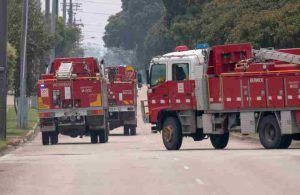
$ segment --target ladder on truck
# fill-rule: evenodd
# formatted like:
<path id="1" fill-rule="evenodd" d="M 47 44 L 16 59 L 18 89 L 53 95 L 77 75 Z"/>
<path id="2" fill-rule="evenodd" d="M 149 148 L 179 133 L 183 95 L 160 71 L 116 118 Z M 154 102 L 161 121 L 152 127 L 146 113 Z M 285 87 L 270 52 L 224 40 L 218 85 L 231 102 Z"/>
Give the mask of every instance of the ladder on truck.
<path id="1" fill-rule="evenodd" d="M 274 60 L 296 64 L 300 65 L 300 55 L 291 54 L 277 51 L 265 49 L 262 49 L 258 50 L 253 50 L 254 56 L 259 59 L 262 60 Z"/>
<path id="2" fill-rule="evenodd" d="M 56 78 L 59 79 L 70 79 L 72 77 L 73 67 L 72 63 L 61 63 L 60 67 L 59 68 L 56 73 Z"/>

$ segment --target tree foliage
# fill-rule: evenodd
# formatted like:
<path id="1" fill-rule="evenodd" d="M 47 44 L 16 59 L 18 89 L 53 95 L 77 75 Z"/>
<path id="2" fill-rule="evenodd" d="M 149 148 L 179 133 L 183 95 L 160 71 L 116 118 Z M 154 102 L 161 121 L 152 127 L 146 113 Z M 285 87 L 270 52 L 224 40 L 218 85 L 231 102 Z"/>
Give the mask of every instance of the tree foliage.
<path id="1" fill-rule="evenodd" d="M 35 84 L 41 74 L 45 72 L 48 61 L 47 57 L 50 53 L 50 49 L 56 46 L 57 51 L 57 56 L 61 57 L 66 56 L 82 55 L 83 52 L 79 44 L 81 36 L 81 30 L 77 27 L 68 27 L 63 25 L 61 19 L 58 20 L 57 25 L 57 33 L 53 34 L 49 33 L 49 24 L 46 24 L 44 15 L 34 0 L 29 0 L 28 28 L 26 60 L 27 68 L 27 95 L 29 96 L 35 93 Z M 22 0 L 10 0 L 8 6 L 8 40 L 14 55 L 8 58 L 9 69 L 9 88 L 15 92 L 17 96 L 19 95 L 20 61 L 19 56 L 21 47 L 22 15 Z"/>
<path id="2" fill-rule="evenodd" d="M 13 91 L 14 89 L 14 77 L 16 69 L 17 63 L 17 50 L 10 44 L 8 44 L 7 49 L 7 68 L 8 72 L 7 75 L 8 85 L 8 89 L 9 91 Z"/>
<path id="3" fill-rule="evenodd" d="M 142 8 L 148 7 L 153 1 L 141 0 L 123 0 L 122 11 L 114 16 L 111 17 L 107 26 L 104 40 L 107 47 L 117 47 L 127 49 L 136 49 L 138 63 L 144 64 L 150 60 L 154 55 L 170 52 L 177 45 L 187 45 L 193 49 L 197 43 L 206 42 L 212 45 L 229 43 L 250 42 L 256 47 L 273 47 L 277 48 L 300 47 L 300 0 L 190 0 L 170 0 L 154 1 L 161 11 L 154 18 L 148 11 Z"/>
<path id="4" fill-rule="evenodd" d="M 74 26 L 66 25 L 63 22 L 63 18 L 58 18 L 56 29 L 56 57 L 66 57 L 83 56 L 83 50 L 79 45 L 82 38 L 81 34 L 81 30 L 78 26 Z"/>
<path id="5" fill-rule="evenodd" d="M 44 60 L 44 56 L 47 54 L 54 43 L 54 36 L 51 36 L 49 32 L 46 29 L 46 25 L 44 21 L 44 17 L 42 13 L 36 5 L 34 1 L 29 1 L 29 12 L 27 44 L 26 62 L 27 64 L 27 95 L 34 93 L 35 84 L 40 74 L 45 71 Z M 16 49 L 18 54 L 20 54 L 20 45 L 22 26 L 22 0 L 10 0 L 8 6 L 8 37 L 9 41 Z M 14 77 L 14 88 L 17 95 L 19 92 L 20 67 L 16 65 L 16 69 Z M 19 57 L 18 59 L 18 65 L 19 63 Z"/>

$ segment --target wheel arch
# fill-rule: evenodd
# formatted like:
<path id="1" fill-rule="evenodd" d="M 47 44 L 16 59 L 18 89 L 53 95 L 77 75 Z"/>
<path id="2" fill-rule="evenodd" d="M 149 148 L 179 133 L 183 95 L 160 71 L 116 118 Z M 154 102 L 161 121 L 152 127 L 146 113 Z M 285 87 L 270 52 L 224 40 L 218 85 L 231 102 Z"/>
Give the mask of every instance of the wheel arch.
<path id="1" fill-rule="evenodd" d="M 163 110 L 159 112 L 157 120 L 157 130 L 159 131 L 163 130 L 162 129 L 163 124 L 166 119 L 166 118 L 170 117 L 174 117 L 178 119 L 177 113 L 176 111 L 168 110 Z M 178 122 L 180 123 L 179 119 Z"/>
<path id="2" fill-rule="evenodd" d="M 255 132 L 257 133 L 259 130 L 259 126 L 263 118 L 267 116 L 274 116 L 276 119 L 278 125 L 281 129 L 280 114 L 280 112 L 276 111 L 262 111 L 260 112 L 254 113 L 258 115 L 256 123 Z"/>

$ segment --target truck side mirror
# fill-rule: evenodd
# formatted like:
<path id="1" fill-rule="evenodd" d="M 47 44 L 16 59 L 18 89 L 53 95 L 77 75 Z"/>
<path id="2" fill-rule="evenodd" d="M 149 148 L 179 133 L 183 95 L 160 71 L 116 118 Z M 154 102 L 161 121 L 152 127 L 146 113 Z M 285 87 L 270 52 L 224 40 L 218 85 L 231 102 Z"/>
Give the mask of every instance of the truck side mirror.
<path id="1" fill-rule="evenodd" d="M 141 88 L 142 86 L 142 77 L 141 73 L 139 73 L 137 74 L 138 88 Z"/>

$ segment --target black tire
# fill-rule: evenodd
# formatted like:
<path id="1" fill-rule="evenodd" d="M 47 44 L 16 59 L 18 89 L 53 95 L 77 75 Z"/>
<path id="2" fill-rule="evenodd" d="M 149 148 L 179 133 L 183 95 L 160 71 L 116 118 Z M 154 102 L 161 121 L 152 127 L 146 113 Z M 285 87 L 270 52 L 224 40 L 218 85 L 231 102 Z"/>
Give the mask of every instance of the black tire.
<path id="1" fill-rule="evenodd" d="M 128 125 L 124 125 L 124 134 L 125 136 L 129 135 L 129 126 Z"/>
<path id="2" fill-rule="evenodd" d="M 98 143 L 98 136 L 96 131 L 94 130 L 92 131 L 90 131 L 91 143 L 94 144 Z"/>
<path id="3" fill-rule="evenodd" d="M 58 144 L 58 133 L 56 132 L 51 132 L 50 135 L 50 141 L 52 145 L 54 145 Z"/>
<path id="4" fill-rule="evenodd" d="M 168 117 L 163 123 L 162 136 L 163 142 L 167 150 L 179 150 L 182 144 L 182 139 L 183 139 L 181 126 L 177 118 L 173 117 Z"/>
<path id="5" fill-rule="evenodd" d="M 264 148 L 269 149 L 279 149 L 280 147 L 282 137 L 280 128 L 275 117 L 271 115 L 266 115 L 268 116 L 263 117 L 260 123 L 258 128 L 260 141 Z"/>
<path id="6" fill-rule="evenodd" d="M 50 135 L 49 137 L 49 132 L 42 132 L 42 144 L 45 145 L 49 145 L 49 141 Z"/>
<path id="7" fill-rule="evenodd" d="M 229 132 L 227 132 L 223 134 L 211 134 L 210 136 L 210 140 L 212 144 L 215 149 L 222 149 L 226 148 L 227 144 L 228 146 L 229 136 Z"/>
<path id="8" fill-rule="evenodd" d="M 300 133 L 296 134 L 293 134 L 292 137 L 293 140 L 298 141 L 300 140 Z"/>
<path id="9" fill-rule="evenodd" d="M 108 128 L 106 131 L 106 138 L 105 142 L 107 143 L 109 140 L 109 134 L 110 132 Z"/>
<path id="10" fill-rule="evenodd" d="M 281 139 L 280 146 L 279 144 L 279 149 L 288 149 L 292 142 L 292 136 L 290 135 L 283 135 Z"/>
<path id="11" fill-rule="evenodd" d="M 99 138 L 99 142 L 102 143 L 106 143 L 108 139 L 108 135 L 107 130 L 103 130 L 105 129 L 98 131 Z"/>
<path id="12" fill-rule="evenodd" d="M 136 135 L 136 125 L 131 125 L 130 128 L 130 135 Z"/>

